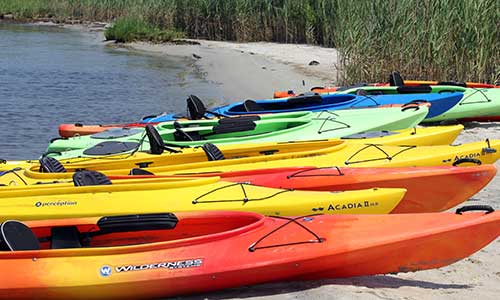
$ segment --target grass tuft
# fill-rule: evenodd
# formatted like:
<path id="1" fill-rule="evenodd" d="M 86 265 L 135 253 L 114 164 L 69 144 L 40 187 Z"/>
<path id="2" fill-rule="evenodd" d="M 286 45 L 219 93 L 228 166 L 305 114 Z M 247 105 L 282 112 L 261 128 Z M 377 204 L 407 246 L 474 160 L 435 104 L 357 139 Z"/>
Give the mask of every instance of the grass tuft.
<path id="1" fill-rule="evenodd" d="M 165 29 L 161 29 L 141 19 L 133 17 L 122 17 L 112 24 L 112 26 L 107 28 L 105 32 L 105 36 L 107 40 L 113 40 L 124 43 L 142 40 L 140 41 L 163 42 L 167 42 L 184 37 L 183 33 L 175 30 Z"/>

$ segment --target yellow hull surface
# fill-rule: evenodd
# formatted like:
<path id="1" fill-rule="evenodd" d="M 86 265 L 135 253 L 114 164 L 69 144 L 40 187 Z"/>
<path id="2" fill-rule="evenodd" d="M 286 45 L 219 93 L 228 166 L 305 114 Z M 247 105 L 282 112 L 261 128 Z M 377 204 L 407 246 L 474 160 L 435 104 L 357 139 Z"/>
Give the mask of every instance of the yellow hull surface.
<path id="1" fill-rule="evenodd" d="M 406 189 L 371 189 L 333 193 L 327 192 L 300 191 L 277 189 L 255 186 L 244 183 L 221 182 L 218 177 L 188 179 L 116 180 L 111 185 L 83 186 L 76 187 L 71 184 L 20 186 L 0 190 L 0 222 L 10 219 L 23 220 L 38 220 L 60 218 L 90 217 L 104 215 L 118 215 L 171 212 L 225 210 L 258 212 L 267 215 L 305 215 L 317 213 L 356 214 L 389 214 L 399 203 L 406 193 Z"/>

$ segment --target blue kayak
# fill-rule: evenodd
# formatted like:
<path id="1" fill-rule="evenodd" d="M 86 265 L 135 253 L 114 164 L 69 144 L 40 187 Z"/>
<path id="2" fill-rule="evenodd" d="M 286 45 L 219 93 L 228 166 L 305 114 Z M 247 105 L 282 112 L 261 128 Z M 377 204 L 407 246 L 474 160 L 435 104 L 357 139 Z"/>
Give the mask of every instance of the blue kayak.
<path id="1" fill-rule="evenodd" d="M 422 103 L 428 102 L 432 105 L 426 118 L 432 118 L 440 115 L 446 112 L 457 104 L 463 96 L 463 93 L 458 92 L 441 94 L 437 93 L 421 94 L 374 95 L 332 94 L 324 94 L 322 95 L 309 93 L 295 97 L 263 100 L 247 100 L 207 110 L 199 98 L 195 96 L 190 96 L 187 101 L 188 105 L 188 116 L 176 114 L 164 114 L 156 116 L 151 116 L 143 118 L 142 123 L 159 122 L 171 121 L 179 118 L 198 119 L 219 116 L 230 116 L 254 114 L 261 114 L 287 112 L 302 111 L 325 111 L 369 107 L 374 107 L 395 104 Z"/>

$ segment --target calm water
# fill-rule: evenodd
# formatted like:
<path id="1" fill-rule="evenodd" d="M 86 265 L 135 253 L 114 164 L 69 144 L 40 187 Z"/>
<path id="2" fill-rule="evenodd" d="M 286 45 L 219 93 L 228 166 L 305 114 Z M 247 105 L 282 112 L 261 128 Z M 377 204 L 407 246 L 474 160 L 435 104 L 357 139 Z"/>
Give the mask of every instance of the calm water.
<path id="1" fill-rule="evenodd" d="M 188 60 L 150 55 L 106 46 L 95 33 L 87 33 L 55 27 L 9 24 L 0 24 L 0 159 L 23 159 L 36 158 L 45 150 L 50 139 L 58 136 L 57 128 L 60 123 L 100 123 L 131 122 L 139 120 L 141 116 L 164 112 L 185 111 L 185 99 L 190 94 L 195 94 L 212 102 L 222 96 L 218 86 L 203 79 Z"/>

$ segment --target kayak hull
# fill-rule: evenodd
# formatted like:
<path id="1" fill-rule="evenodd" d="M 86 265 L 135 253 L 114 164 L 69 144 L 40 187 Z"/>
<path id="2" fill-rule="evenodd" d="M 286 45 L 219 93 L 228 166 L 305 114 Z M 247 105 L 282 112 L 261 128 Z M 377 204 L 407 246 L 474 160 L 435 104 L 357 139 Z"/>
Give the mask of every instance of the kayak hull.
<path id="1" fill-rule="evenodd" d="M 437 212 L 446 210 L 456 206 L 465 201 L 477 193 L 483 188 L 495 177 L 497 170 L 493 164 L 467 167 L 420 167 L 398 168 L 325 168 L 320 169 L 314 168 L 300 168 L 250 171 L 246 172 L 232 172 L 217 174 L 224 180 L 235 182 L 247 182 L 260 186 L 301 190 L 326 191 L 341 191 L 365 189 L 377 187 L 382 188 L 403 188 L 407 190 L 403 199 L 391 213 Z"/>
<path id="2" fill-rule="evenodd" d="M 12 181 L 19 185 L 25 184 L 20 177 L 28 184 L 58 180 L 70 179 L 75 171 L 80 169 L 97 170 L 108 175 L 128 175 L 132 168 L 140 167 L 158 175 L 175 175 L 252 170 L 259 169 L 305 166 L 318 167 L 385 167 L 436 166 L 469 166 L 475 164 L 494 164 L 500 157 L 500 139 L 452 146 L 394 146 L 354 143 L 348 143 L 341 141 L 318 141 L 287 143 L 275 143 L 252 145 L 225 146 L 220 148 L 225 159 L 209 161 L 203 150 L 197 149 L 184 153 L 167 153 L 163 155 L 154 155 L 143 153 L 137 153 L 125 156 L 74 159 L 61 161 L 66 169 L 66 173 L 43 173 L 39 171 L 39 166 L 36 162 L 28 168 L 16 171 L 16 174 L 5 173 L 0 179 L 0 183 L 8 185 Z"/>
<path id="3" fill-rule="evenodd" d="M 281 106 L 286 107 L 286 103 L 290 102 L 294 98 L 284 98 L 268 100 L 256 100 L 256 104 L 262 106 L 261 110 L 255 111 L 245 111 L 243 102 L 237 102 L 214 109 L 218 113 L 226 115 L 242 115 L 254 113 L 272 113 L 298 111 L 317 111 L 330 110 L 332 111 L 346 109 L 383 106 L 390 104 L 405 104 L 414 101 L 422 101 L 432 103 L 426 118 L 431 118 L 439 116 L 453 107 L 462 99 L 463 94 L 459 93 L 449 93 L 447 94 L 413 94 L 391 95 L 359 96 L 347 94 L 321 94 L 322 102 L 318 104 L 311 103 L 298 106 L 293 106 L 289 108 L 277 109 L 272 108 Z M 343 97 L 352 97 L 344 100 Z M 340 100 L 335 99 L 340 97 Z"/>
<path id="4" fill-rule="evenodd" d="M 86 186 L 76 186 L 72 183 L 62 183 L 11 187 L 7 189 L 0 189 L 0 222 L 11 219 L 22 220 L 35 220 L 98 216 L 104 214 L 109 216 L 135 214 L 159 213 L 167 209 L 174 212 L 227 210 L 228 211 L 247 211 L 270 215 L 303 215 L 320 212 L 328 214 L 389 214 L 403 199 L 406 190 L 401 188 L 389 189 L 371 189 L 334 193 L 318 191 L 305 191 L 269 188 L 242 183 L 220 181 L 218 177 L 202 178 L 203 179 L 190 178 L 117 180 L 110 184 Z"/>
<path id="5" fill-rule="evenodd" d="M 4 270 L 23 270 L 23 272 L 1 272 L 0 298 L 17 299 L 146 299 L 200 293 L 234 287 L 276 281 L 332 278 L 417 271 L 445 266 L 469 256 L 497 238 L 500 233 L 500 215 L 497 211 L 486 215 L 482 212 L 459 215 L 449 213 L 404 215 L 359 215 L 331 216 L 321 215 L 297 218 L 295 223 L 285 219 L 246 215 L 242 213 L 219 212 L 215 213 L 194 213 L 189 216 L 178 213 L 179 221 L 172 234 L 187 229 L 181 225 L 189 220 L 206 234 L 192 237 L 193 227 L 188 238 L 183 238 L 179 233 L 176 240 L 129 246 L 102 247 L 98 248 L 0 252 L 0 267 Z M 26 222 L 36 232 L 54 226 L 69 226 L 77 224 L 91 226 L 92 222 L 86 219 L 68 219 L 55 221 Z M 217 225 L 219 232 L 209 229 L 217 218 L 221 224 L 231 223 L 231 218 L 247 218 L 239 224 L 235 222 L 230 226 Z M 108 242 L 113 242 L 114 235 L 109 235 Z M 300 227 L 305 226 L 312 234 Z"/>
<path id="6" fill-rule="evenodd" d="M 341 88 L 332 90 L 326 89 L 314 90 L 315 92 L 320 93 L 351 94 L 356 94 L 359 90 L 363 90 L 369 95 L 402 95 L 411 93 L 415 95 L 444 94 L 463 94 L 462 99 L 455 105 L 444 112 L 441 108 L 441 113 L 438 115 L 429 114 L 423 122 L 431 122 L 462 119 L 466 118 L 488 121 L 494 120 L 494 118 L 487 118 L 487 116 L 500 116 L 500 89 L 486 88 L 468 88 L 460 86 L 434 85 L 432 86 L 357 86 Z M 434 107 L 440 103 L 433 104 Z"/>

